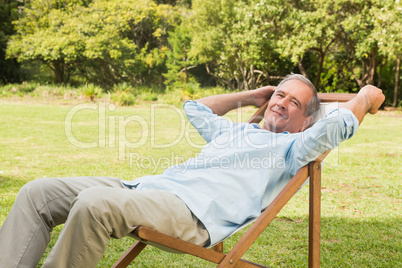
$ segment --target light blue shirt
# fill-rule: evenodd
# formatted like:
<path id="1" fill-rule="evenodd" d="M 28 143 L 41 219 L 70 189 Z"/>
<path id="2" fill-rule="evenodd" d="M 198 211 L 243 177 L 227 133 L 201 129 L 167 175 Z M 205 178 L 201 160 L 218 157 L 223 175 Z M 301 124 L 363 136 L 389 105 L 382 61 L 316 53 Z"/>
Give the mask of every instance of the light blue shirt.
<path id="1" fill-rule="evenodd" d="M 263 209 L 267 207 L 301 167 L 316 159 L 319 155 L 329 149 L 335 148 L 340 142 L 353 136 L 358 126 L 358 121 L 351 111 L 344 109 L 335 110 L 324 119 L 319 121 L 310 128 L 303 132 L 292 134 L 286 132 L 282 133 L 274 133 L 260 128 L 258 124 L 235 123 L 214 114 L 211 109 L 207 106 L 195 101 L 187 101 L 184 105 L 184 110 L 190 123 L 195 127 L 207 143 L 196 157 L 192 158 L 181 164 L 170 167 L 159 175 L 141 177 L 131 182 L 123 183 L 135 186 L 137 190 L 156 189 L 172 192 L 183 200 L 196 217 L 204 224 L 210 236 L 210 243 L 214 244 L 230 235 L 245 222 L 258 217 Z"/>

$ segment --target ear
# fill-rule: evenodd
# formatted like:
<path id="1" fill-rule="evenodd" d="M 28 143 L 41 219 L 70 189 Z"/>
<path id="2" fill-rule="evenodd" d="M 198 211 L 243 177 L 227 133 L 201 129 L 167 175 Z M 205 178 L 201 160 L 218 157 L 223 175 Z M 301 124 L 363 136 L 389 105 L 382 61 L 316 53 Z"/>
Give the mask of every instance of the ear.
<path id="1" fill-rule="evenodd" d="M 302 126 L 300 130 L 300 132 L 305 130 L 309 127 L 313 120 L 313 118 L 314 117 L 311 116 L 307 117 L 305 121 L 304 121 Z"/>

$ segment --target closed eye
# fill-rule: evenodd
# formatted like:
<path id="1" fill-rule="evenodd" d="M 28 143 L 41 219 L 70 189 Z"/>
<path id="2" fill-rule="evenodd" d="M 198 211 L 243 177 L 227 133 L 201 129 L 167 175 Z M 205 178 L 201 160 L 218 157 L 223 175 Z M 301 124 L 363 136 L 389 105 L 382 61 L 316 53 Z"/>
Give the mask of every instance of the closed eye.
<path id="1" fill-rule="evenodd" d="M 301 105 L 300 101 L 295 98 L 292 98 L 291 103 L 292 101 L 292 104 L 299 108 L 300 109 L 301 109 Z"/>
<path id="2" fill-rule="evenodd" d="M 276 96 L 280 97 L 284 97 L 284 94 L 282 93 L 277 93 Z"/>

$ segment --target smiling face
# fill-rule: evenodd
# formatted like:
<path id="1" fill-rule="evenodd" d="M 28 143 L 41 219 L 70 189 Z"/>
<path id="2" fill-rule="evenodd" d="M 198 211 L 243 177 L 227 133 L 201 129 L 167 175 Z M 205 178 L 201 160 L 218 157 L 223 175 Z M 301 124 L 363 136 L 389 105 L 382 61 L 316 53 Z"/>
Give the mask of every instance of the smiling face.
<path id="1" fill-rule="evenodd" d="M 286 82 L 276 89 L 275 93 L 272 96 L 264 115 L 264 123 L 262 128 L 273 132 L 280 133 L 286 131 L 290 133 L 296 133 L 305 130 L 310 124 L 313 117 L 305 115 L 307 105 L 309 100 L 313 98 L 313 93 L 310 87 L 306 84 L 299 80 L 294 79 Z"/>

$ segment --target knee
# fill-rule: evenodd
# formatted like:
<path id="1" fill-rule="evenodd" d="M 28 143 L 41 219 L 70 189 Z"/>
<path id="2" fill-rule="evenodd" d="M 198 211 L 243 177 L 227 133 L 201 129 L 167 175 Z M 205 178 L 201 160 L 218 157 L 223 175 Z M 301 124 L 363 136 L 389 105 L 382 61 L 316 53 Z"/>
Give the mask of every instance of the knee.
<path id="1" fill-rule="evenodd" d="M 124 209 L 121 205 L 120 199 L 118 193 L 109 187 L 92 187 L 80 192 L 77 197 L 73 200 L 69 217 L 74 218 L 76 217 L 90 225 L 95 229 L 100 226 L 109 233 L 108 234 L 117 237 L 122 237 L 128 234 L 131 230 L 127 232 L 126 227 L 131 227 L 125 224 L 125 214 Z"/>
<path id="2" fill-rule="evenodd" d="M 37 200 L 39 198 L 46 196 L 46 192 L 48 191 L 48 182 L 47 184 L 48 179 L 36 179 L 36 180 L 26 183 L 20 190 L 17 196 L 17 199 L 21 199 L 21 198 L 30 200 L 31 201 Z"/>
<path id="3" fill-rule="evenodd" d="M 86 215 L 97 220 L 98 221 L 103 223 L 104 219 L 112 217 L 112 215 L 118 208 L 114 207 L 112 202 L 106 193 L 103 193 L 103 187 L 91 187 L 80 192 L 77 196 L 73 201 L 71 208 L 71 210 L 76 212 L 82 215 Z"/>

